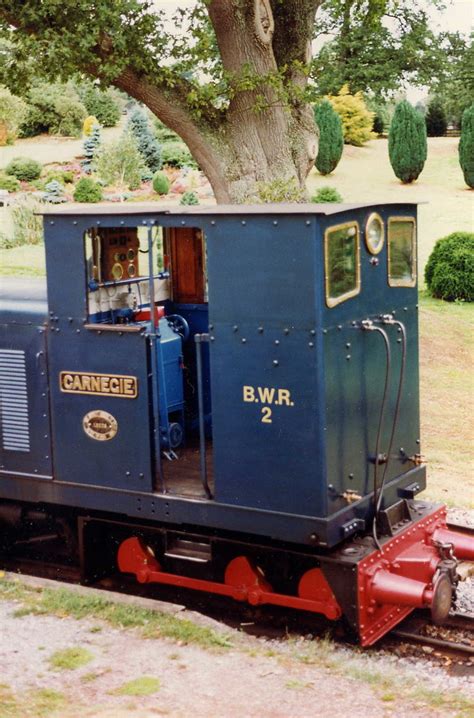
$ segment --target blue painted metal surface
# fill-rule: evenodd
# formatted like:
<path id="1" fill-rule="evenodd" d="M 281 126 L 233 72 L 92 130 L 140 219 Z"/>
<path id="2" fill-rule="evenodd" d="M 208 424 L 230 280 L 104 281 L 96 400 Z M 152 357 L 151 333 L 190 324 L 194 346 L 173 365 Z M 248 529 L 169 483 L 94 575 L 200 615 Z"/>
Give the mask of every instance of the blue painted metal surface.
<path id="1" fill-rule="evenodd" d="M 378 336 L 360 330 L 360 321 L 391 312 L 407 326 L 408 362 L 401 412 L 388 479 L 385 504 L 395 501 L 403 488 L 416 482 L 423 488 L 425 472 L 407 458 L 419 452 L 417 288 L 388 287 L 386 243 L 375 264 L 363 241 L 364 224 L 371 211 L 377 210 L 383 217 L 417 215 L 412 204 L 347 208 L 279 210 L 269 207 L 245 213 L 245 208 L 188 211 L 185 215 L 149 211 L 116 217 L 107 210 L 98 215 L 64 214 L 45 218 L 48 278 L 48 348 L 55 473 L 42 495 L 32 469 L 25 468 L 26 478 L 15 480 L 12 465 L 0 481 L 0 494 L 13 498 L 30 492 L 36 499 L 112 511 L 164 521 L 247 532 L 300 543 L 336 544 L 344 537 L 344 526 L 355 518 L 370 520 L 372 513 L 373 454 L 384 376 L 383 347 Z M 210 502 L 161 494 L 160 458 L 154 444 L 158 426 L 153 411 L 153 395 L 158 397 L 161 416 L 171 408 L 182 406 L 182 384 L 177 366 L 181 340 L 160 322 L 161 343 L 156 343 L 145 326 L 131 332 L 85 328 L 88 290 L 82 236 L 91 225 L 121 226 L 195 226 L 205 230 L 210 306 L 174 306 L 190 323 L 192 332 L 210 332 L 209 354 L 205 359 L 206 414 L 212 417 L 215 500 Z M 361 294 L 331 308 L 326 305 L 324 275 L 324 231 L 328 226 L 355 219 L 360 225 Z M 132 376 L 137 378 L 139 391 L 136 399 L 67 394 L 61 391 L 58 378 L 62 370 Z M 36 331 L 45 315 L 45 303 L 37 297 L 16 309 L 5 301 L 4 327 L 21 321 L 33 344 L 12 333 L 8 346 L 36 349 Z M 83 431 L 83 416 L 98 408 L 116 417 L 118 432 L 111 440 L 96 442 Z M 388 327 L 393 358 L 388 417 L 393 414 L 401 349 L 395 327 Z M 184 346 L 185 362 L 193 368 L 194 341 Z M 391 426 L 388 419 L 381 436 L 386 447 Z M 362 497 L 350 505 L 347 492 Z M 37 374 L 30 362 L 28 373 Z"/>

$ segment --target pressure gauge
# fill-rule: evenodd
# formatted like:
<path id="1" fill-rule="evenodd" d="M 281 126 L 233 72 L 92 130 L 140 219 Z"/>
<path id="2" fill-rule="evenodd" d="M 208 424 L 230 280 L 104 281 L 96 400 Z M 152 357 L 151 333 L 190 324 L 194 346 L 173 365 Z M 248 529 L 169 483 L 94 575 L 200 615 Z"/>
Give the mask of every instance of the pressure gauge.
<path id="1" fill-rule="evenodd" d="M 111 272 L 113 279 L 117 281 L 118 280 L 122 279 L 123 275 L 123 268 L 121 264 L 117 262 L 113 266 L 111 270 Z"/>
<path id="2" fill-rule="evenodd" d="M 129 261 L 133 261 L 135 257 L 135 252 L 133 249 L 129 249 L 127 253 L 127 257 Z"/>
<path id="3" fill-rule="evenodd" d="M 368 251 L 375 256 L 377 254 L 382 250 L 384 242 L 384 224 L 382 219 L 378 213 L 371 213 L 367 220 L 365 228 L 365 240 Z"/>
<path id="4" fill-rule="evenodd" d="M 135 264 L 129 264 L 128 267 L 127 272 L 128 270 L 128 276 L 131 278 L 135 277 L 136 273 L 136 267 L 133 265 Z"/>

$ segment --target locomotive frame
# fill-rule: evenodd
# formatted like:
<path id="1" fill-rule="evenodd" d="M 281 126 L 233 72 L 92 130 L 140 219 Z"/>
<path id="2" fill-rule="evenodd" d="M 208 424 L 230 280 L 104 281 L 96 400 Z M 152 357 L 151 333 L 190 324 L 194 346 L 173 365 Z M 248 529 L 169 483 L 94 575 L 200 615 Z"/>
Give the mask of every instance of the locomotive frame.
<path id="1" fill-rule="evenodd" d="M 472 541 L 445 528 L 445 508 L 413 500 L 427 483 L 420 455 L 419 424 L 415 204 L 173 208 L 150 206 L 56 209 L 45 215 L 48 300 L 33 294 L 28 301 L 17 281 L 9 284 L 1 304 L 0 379 L 2 402 L 2 459 L 0 469 L 0 516 L 9 527 L 19 524 L 35 505 L 47 515 L 70 516 L 77 525 L 83 581 L 102 575 L 114 563 L 140 581 L 166 583 L 218 593 L 254 603 L 269 603 L 319 612 L 334 620 L 344 614 L 364 646 L 374 642 L 416 606 L 430 606 L 438 621 L 447 615 L 456 583 L 455 558 L 474 558 Z M 137 274 L 134 243 L 133 274 L 126 278 L 128 255 L 105 246 L 107 236 L 142 236 L 148 271 Z M 382 241 L 373 245 L 368 230 L 380 220 Z M 164 283 L 171 284 L 171 296 L 159 297 Z M 112 270 L 120 263 L 121 278 Z M 160 244 L 161 266 L 155 257 Z"/>

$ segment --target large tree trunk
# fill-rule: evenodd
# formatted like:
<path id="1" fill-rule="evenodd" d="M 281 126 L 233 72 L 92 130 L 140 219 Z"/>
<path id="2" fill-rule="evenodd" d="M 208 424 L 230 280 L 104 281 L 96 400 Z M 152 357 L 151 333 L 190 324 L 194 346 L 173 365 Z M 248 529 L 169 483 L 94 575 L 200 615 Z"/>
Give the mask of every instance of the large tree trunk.
<path id="1" fill-rule="evenodd" d="M 293 199 L 305 199 L 305 181 L 317 155 L 318 139 L 312 109 L 296 94 L 306 86 L 305 68 L 310 60 L 310 39 L 318 0 L 288 0 L 284 3 L 275 0 L 275 17 L 269 0 L 213 0 L 209 6 L 209 15 L 215 31 L 223 66 L 231 80 L 233 95 L 228 107 L 215 123 L 197 121 L 164 89 L 126 69 L 115 81 L 116 85 L 148 106 L 160 120 L 182 137 L 210 183 L 218 203 L 258 202 L 261 196 L 277 201 L 285 196 L 285 189 Z"/>

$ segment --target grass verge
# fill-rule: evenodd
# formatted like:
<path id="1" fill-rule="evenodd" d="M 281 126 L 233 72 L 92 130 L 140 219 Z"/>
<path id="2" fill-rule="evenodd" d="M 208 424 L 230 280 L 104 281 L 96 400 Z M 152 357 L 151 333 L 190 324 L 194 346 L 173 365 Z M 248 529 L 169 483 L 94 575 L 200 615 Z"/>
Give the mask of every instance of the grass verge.
<path id="1" fill-rule="evenodd" d="M 148 676 L 143 676 L 127 682 L 113 691 L 113 695 L 140 696 L 146 696 L 156 694 L 160 689 L 161 685 L 159 679 Z"/>
<path id="2" fill-rule="evenodd" d="M 99 619 L 116 628 L 138 629 L 144 638 L 165 638 L 186 644 L 194 644 L 206 649 L 223 649 L 232 646 L 228 637 L 207 627 L 198 626 L 192 621 L 161 612 L 113 602 L 101 597 L 80 595 L 67 589 L 36 589 L 8 579 L 0 579 L 0 599 L 20 601 L 22 605 L 13 615 L 20 617 L 29 614 L 46 614 L 61 617 L 69 616 L 77 619 L 88 618 Z"/>
<path id="3" fill-rule="evenodd" d="M 79 647 L 72 647 L 57 651 L 50 656 L 49 661 L 51 667 L 62 670 L 73 670 L 82 667 L 92 661 L 94 657 L 92 653 L 86 649 Z"/>

